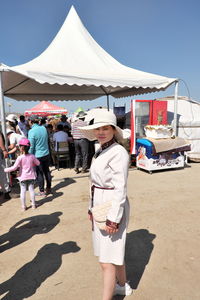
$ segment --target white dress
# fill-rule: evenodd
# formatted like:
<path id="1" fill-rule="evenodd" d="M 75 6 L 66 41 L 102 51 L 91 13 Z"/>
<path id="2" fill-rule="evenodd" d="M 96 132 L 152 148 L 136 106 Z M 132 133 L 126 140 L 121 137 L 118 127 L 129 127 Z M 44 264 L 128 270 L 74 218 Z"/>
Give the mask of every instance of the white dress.
<path id="1" fill-rule="evenodd" d="M 96 226 L 94 221 L 93 240 L 94 254 L 99 257 L 99 262 L 104 263 L 112 263 L 116 265 L 123 265 L 124 261 L 126 236 L 126 229 L 128 224 L 129 214 L 129 203 L 127 197 L 127 183 L 129 160 L 129 156 L 125 148 L 118 144 L 116 142 L 101 152 L 99 156 L 95 159 L 93 159 L 90 171 L 91 184 L 103 188 L 114 188 L 109 190 L 94 188 L 93 207 L 111 199 L 112 201 L 112 207 L 109 211 L 107 219 L 113 222 L 120 223 L 118 232 L 114 234 L 110 235 Z"/>

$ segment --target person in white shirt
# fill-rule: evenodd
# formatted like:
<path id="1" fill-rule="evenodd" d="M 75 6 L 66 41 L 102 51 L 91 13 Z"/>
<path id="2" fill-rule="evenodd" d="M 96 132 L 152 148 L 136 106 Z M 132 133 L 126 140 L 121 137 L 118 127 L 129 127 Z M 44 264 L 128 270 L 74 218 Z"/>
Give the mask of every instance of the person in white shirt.
<path id="1" fill-rule="evenodd" d="M 24 138 L 24 136 L 13 131 L 14 130 L 8 129 L 7 130 L 7 137 L 9 142 L 8 151 L 9 149 L 8 154 L 13 154 L 15 153 L 16 155 L 19 149 L 18 147 L 19 145 L 19 143 L 22 138 Z"/>
<path id="2" fill-rule="evenodd" d="M 63 131 L 63 126 L 62 124 L 58 124 L 57 127 L 57 133 L 56 131 L 53 135 L 53 140 L 55 144 L 55 151 L 57 151 L 58 150 L 57 147 L 57 142 L 69 142 L 71 139 L 66 132 Z M 60 151 L 68 151 L 69 149 L 68 145 L 67 147 L 63 148 L 59 148 L 59 152 Z"/>
<path id="3" fill-rule="evenodd" d="M 20 134 L 24 136 L 25 137 L 24 133 L 23 132 L 20 128 L 18 124 L 17 117 L 15 114 L 9 114 L 6 118 L 6 126 L 7 130 L 9 129 L 18 134 Z"/>

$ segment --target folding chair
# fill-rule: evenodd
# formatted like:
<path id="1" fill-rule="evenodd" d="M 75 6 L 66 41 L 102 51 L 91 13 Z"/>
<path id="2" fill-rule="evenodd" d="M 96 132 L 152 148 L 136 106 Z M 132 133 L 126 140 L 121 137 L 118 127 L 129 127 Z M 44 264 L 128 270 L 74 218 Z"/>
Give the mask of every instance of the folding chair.
<path id="1" fill-rule="evenodd" d="M 66 167 L 70 167 L 70 160 L 69 147 L 68 142 L 59 142 L 55 143 L 57 144 L 57 151 L 54 152 L 55 162 L 55 166 L 59 171 L 60 166 L 60 162 L 64 162 L 66 165 Z"/>

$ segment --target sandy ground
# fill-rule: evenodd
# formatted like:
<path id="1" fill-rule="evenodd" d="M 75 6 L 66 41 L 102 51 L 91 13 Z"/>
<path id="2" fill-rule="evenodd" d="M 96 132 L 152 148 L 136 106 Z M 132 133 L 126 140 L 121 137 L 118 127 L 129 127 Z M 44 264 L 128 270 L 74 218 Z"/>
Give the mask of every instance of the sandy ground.
<path id="1" fill-rule="evenodd" d="M 0 240 L 0 299 L 15 300 L 29 299 L 36 300 L 101 300 L 102 279 L 99 264 L 93 254 L 91 242 L 91 228 L 87 218 L 88 186 L 88 175 L 75 175 L 73 170 L 65 169 L 58 170 L 52 170 L 54 195 L 37 201 L 40 206 L 34 211 L 30 208 L 25 212 L 21 212 L 19 198 L 12 199 L 3 203 L 0 209 L 0 229 L 1 233 Z M 131 215 L 127 238 L 126 261 L 128 277 L 131 285 L 134 289 L 134 293 L 126 299 L 143 300 L 200 300 L 200 263 L 199 259 L 200 235 L 199 217 L 200 213 L 200 164 L 192 163 L 186 169 L 172 170 L 150 174 L 136 169 L 130 169 L 128 185 L 128 191 L 131 207 Z M 27 203 L 30 204 L 29 195 L 27 195 Z M 124 299 L 124 297 L 115 297 L 114 299 Z"/>

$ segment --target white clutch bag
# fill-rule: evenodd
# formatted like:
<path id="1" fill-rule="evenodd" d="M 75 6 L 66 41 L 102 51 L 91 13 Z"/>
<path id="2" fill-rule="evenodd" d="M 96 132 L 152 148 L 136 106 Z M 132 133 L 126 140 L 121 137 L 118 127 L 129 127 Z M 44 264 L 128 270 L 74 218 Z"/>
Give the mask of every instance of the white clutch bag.
<path id="1" fill-rule="evenodd" d="M 93 219 L 100 230 L 104 229 L 106 225 L 106 221 L 108 212 L 112 205 L 112 201 L 110 200 L 111 201 L 106 201 L 106 202 L 100 205 L 94 206 L 91 210 L 93 217 Z"/>

